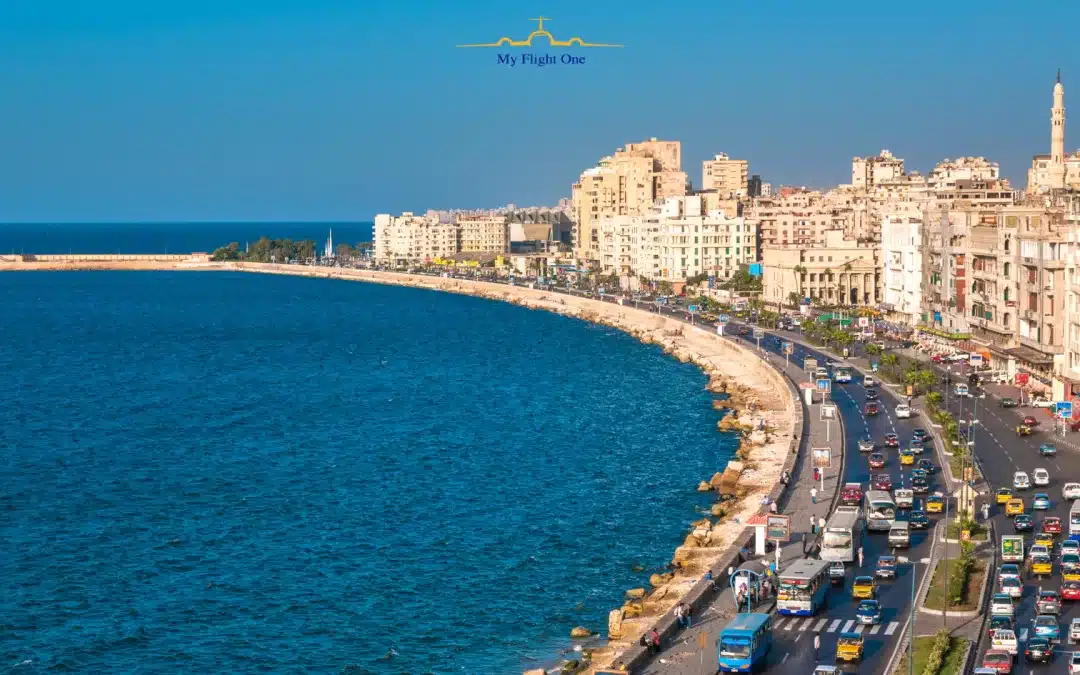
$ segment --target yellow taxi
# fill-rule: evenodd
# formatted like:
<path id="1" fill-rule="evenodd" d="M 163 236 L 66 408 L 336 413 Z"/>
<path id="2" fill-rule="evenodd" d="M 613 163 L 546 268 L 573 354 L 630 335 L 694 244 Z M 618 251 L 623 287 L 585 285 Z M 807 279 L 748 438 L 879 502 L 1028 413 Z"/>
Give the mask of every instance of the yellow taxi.
<path id="1" fill-rule="evenodd" d="M 874 599 L 876 595 L 876 583 L 873 577 L 867 576 L 856 576 L 853 582 L 852 591 L 852 599 Z"/>
<path id="2" fill-rule="evenodd" d="M 999 488 L 996 494 L 996 503 L 1000 505 L 1006 504 L 1013 496 L 1013 491 L 1009 488 Z"/>
<path id="3" fill-rule="evenodd" d="M 1042 545 L 1052 550 L 1054 546 L 1054 538 L 1052 534 L 1043 532 L 1035 535 L 1033 541 L 1033 545 Z"/>
<path id="4" fill-rule="evenodd" d="M 1032 559 L 1032 573 L 1038 575 L 1052 575 L 1052 560 L 1047 556 L 1037 556 Z"/>
<path id="5" fill-rule="evenodd" d="M 900 452 L 899 456 L 901 465 L 913 465 L 915 461 L 915 454 L 909 449 L 905 449 Z"/>
<path id="6" fill-rule="evenodd" d="M 925 509 L 927 513 L 942 513 L 944 506 L 944 495 L 937 493 L 927 497 L 925 501 Z"/>
<path id="7" fill-rule="evenodd" d="M 1007 516 L 1012 516 L 1024 514 L 1024 503 L 1022 499 L 1018 498 L 1012 498 L 1007 501 L 1005 505 L 1005 511 Z"/>
<path id="8" fill-rule="evenodd" d="M 861 661 L 863 656 L 864 642 L 862 634 L 845 632 L 840 634 L 837 646 L 835 657 L 837 661 L 843 661 L 854 662 Z"/>
<path id="9" fill-rule="evenodd" d="M 1070 565 L 1069 568 L 1062 564 L 1062 571 L 1063 581 L 1068 582 L 1080 582 L 1080 567 Z"/>

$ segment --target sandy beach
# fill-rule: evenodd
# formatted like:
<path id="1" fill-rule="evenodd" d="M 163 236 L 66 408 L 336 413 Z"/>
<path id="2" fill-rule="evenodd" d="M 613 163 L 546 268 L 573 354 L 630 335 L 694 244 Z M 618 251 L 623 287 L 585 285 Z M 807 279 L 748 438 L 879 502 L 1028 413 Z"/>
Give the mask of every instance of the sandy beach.
<path id="1" fill-rule="evenodd" d="M 249 263 L 208 263 L 200 261 L 57 261 L 30 263 L 0 261 L 0 271 L 27 270 L 145 270 L 234 271 L 334 278 L 413 287 L 476 296 L 549 311 L 617 328 L 648 344 L 657 344 L 679 361 L 696 363 L 709 377 L 709 391 L 727 394 L 727 399 L 716 406 L 728 410 L 718 427 L 742 433 L 742 443 L 732 470 L 742 469 L 732 500 L 715 505 L 711 515 L 688 524 L 684 544 L 676 549 L 672 561 L 680 564 L 675 573 L 653 574 L 649 588 L 628 589 L 626 604 L 612 610 L 608 626 L 585 627 L 610 639 L 603 646 L 592 650 L 589 669 L 604 668 L 617 660 L 621 651 L 630 646 L 667 611 L 713 566 L 744 530 L 746 520 L 761 509 L 761 499 L 777 484 L 794 435 L 795 401 L 785 379 L 750 350 L 717 336 L 712 330 L 689 326 L 677 320 L 626 305 L 502 284 L 379 271 Z M 719 487 L 722 466 L 717 466 L 717 476 L 702 476 L 701 491 Z"/>

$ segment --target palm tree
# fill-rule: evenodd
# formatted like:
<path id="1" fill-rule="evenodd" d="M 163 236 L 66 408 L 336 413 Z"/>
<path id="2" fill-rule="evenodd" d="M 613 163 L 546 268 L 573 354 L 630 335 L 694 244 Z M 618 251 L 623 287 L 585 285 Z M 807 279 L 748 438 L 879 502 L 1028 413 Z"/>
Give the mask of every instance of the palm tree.
<path id="1" fill-rule="evenodd" d="M 793 291 L 788 294 L 788 298 L 789 304 L 793 307 L 797 307 L 801 299 L 801 295 Z"/>
<path id="2" fill-rule="evenodd" d="M 797 265 L 792 269 L 795 273 L 798 291 L 798 295 L 801 299 L 804 295 L 802 286 L 803 282 L 803 276 L 808 272 L 804 265 Z"/>
<path id="3" fill-rule="evenodd" d="M 899 361 L 898 357 L 894 354 L 885 354 L 881 360 L 881 365 L 883 369 L 887 369 L 891 373 L 895 373 L 894 369 L 898 365 Z"/>
<path id="4" fill-rule="evenodd" d="M 878 355 L 882 353 L 881 347 L 876 344 L 871 343 L 864 346 L 864 352 L 869 356 L 874 356 Z"/>

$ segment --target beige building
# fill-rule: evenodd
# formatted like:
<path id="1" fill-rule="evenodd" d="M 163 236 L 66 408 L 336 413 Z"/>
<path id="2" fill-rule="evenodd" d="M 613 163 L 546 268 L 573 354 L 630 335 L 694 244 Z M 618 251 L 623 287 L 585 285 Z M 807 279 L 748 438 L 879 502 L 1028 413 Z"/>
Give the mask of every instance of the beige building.
<path id="1" fill-rule="evenodd" d="M 401 264 L 412 262 L 429 262 L 437 258 L 444 258 L 463 253 L 477 254 L 481 253 L 502 254 L 509 252 L 509 225 L 506 215 L 476 214 L 457 214 L 449 223 L 435 215 L 417 216 L 409 211 L 399 216 L 380 214 L 375 217 L 373 256 L 375 260 L 386 263 Z"/>
<path id="2" fill-rule="evenodd" d="M 842 230 L 825 231 L 825 241 L 821 245 L 809 247 L 766 245 L 763 250 L 763 300 L 768 303 L 791 305 L 803 298 L 809 298 L 819 305 L 876 306 L 880 301 L 880 248 L 876 245 L 861 244 L 857 240 L 844 238 Z"/>
<path id="3" fill-rule="evenodd" d="M 1037 155 L 1033 158 L 1031 167 L 1028 172 L 1027 183 L 1028 194 L 1042 193 L 1067 188 L 1080 189 L 1080 151 L 1069 155 L 1065 151 L 1065 133 L 1066 111 L 1064 103 L 1064 88 L 1062 84 L 1059 71 L 1053 90 L 1053 102 L 1050 114 L 1051 138 L 1050 153 Z"/>
<path id="4" fill-rule="evenodd" d="M 904 160 L 893 156 L 889 150 L 884 149 L 878 155 L 864 158 L 856 157 L 852 159 L 852 186 L 856 188 L 868 189 L 880 182 L 893 180 L 904 175 Z"/>
<path id="5" fill-rule="evenodd" d="M 507 215 L 461 214 L 456 219 L 460 232 L 460 244 L 458 253 L 508 253 L 510 249 L 510 223 Z"/>
<path id="6" fill-rule="evenodd" d="M 707 191 L 716 191 L 721 198 L 730 198 L 748 195 L 749 176 L 747 160 L 730 159 L 726 154 L 720 153 L 710 160 L 705 160 L 703 164 L 701 189 Z"/>
<path id="7" fill-rule="evenodd" d="M 803 247 L 824 245 L 826 232 L 839 229 L 842 233 L 847 227 L 846 216 L 826 201 L 823 194 L 815 191 L 800 190 L 777 196 L 755 198 L 744 211 L 745 217 L 760 223 L 760 237 L 763 246 L 780 246 Z"/>
<path id="8" fill-rule="evenodd" d="M 576 257 L 585 260 L 599 260 L 599 225 L 606 218 L 642 215 L 650 210 L 657 199 L 686 195 L 687 188 L 686 174 L 679 168 L 681 157 L 680 143 L 676 141 L 660 141 L 653 138 L 641 143 L 631 143 L 611 156 L 601 159 L 597 166 L 586 170 L 574 185 L 571 198 L 574 217 L 573 244 Z"/>

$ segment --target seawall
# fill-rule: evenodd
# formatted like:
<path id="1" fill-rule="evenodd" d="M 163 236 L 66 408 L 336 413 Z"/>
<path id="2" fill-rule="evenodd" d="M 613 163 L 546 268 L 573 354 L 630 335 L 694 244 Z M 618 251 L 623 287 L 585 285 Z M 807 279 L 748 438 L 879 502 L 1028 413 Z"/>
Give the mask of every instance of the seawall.
<path id="1" fill-rule="evenodd" d="M 684 542 L 676 549 L 672 562 L 678 564 L 671 572 L 652 575 L 649 588 L 628 589 L 624 605 L 611 611 L 608 626 L 588 626 L 591 631 L 607 633 L 608 643 L 584 650 L 591 653 L 590 668 L 624 667 L 631 672 L 646 658 L 636 640 L 653 625 L 666 637 L 678 631 L 671 609 L 679 600 L 702 608 L 714 595 L 712 584 L 701 579 L 708 570 L 723 585 L 728 565 L 738 566 L 740 550 L 749 543 L 751 533 L 744 523 L 760 510 L 763 495 L 775 500 L 781 493 L 780 472 L 793 466 L 798 448 L 795 432 L 802 427 L 802 406 L 791 382 L 751 350 L 716 335 L 711 329 L 689 326 L 683 322 L 627 305 L 503 284 L 380 271 L 251 263 L 212 263 L 194 260 L 100 260 L 0 261 L 0 270 L 212 270 L 332 278 L 414 287 L 481 297 L 553 312 L 617 328 L 648 344 L 656 344 L 680 361 L 696 363 L 709 377 L 709 391 L 729 396 L 716 407 L 730 410 L 719 426 L 743 435 L 737 461 L 730 466 L 739 480 L 732 486 L 723 484 L 720 465 L 715 476 L 704 476 L 700 488 L 731 492 L 729 501 L 718 502 L 711 515 L 688 525 Z"/>

